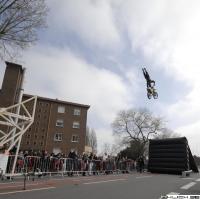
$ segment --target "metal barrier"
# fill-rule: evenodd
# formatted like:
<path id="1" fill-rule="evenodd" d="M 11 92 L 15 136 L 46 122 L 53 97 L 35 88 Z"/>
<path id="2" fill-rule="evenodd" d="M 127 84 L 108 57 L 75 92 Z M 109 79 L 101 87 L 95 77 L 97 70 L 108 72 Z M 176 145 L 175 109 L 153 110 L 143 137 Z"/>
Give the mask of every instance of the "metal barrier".
<path id="1" fill-rule="evenodd" d="M 127 173 L 135 170 L 135 165 L 133 160 L 121 160 L 117 161 L 114 159 L 109 159 L 105 161 L 99 160 L 90 160 L 88 159 L 84 160 L 80 159 L 62 158 L 48 156 L 44 157 L 34 156 L 28 156 L 24 157 L 19 155 L 17 158 L 17 161 L 14 173 L 12 173 L 12 168 L 14 161 L 14 155 L 10 155 L 8 159 L 7 167 L 4 176 L 10 176 L 23 175 L 26 173 L 35 175 L 40 174 L 40 176 L 48 174 L 50 175 L 54 174 L 71 175 L 75 174 L 80 175 L 91 175 L 108 174 L 116 172 L 117 173 Z"/>

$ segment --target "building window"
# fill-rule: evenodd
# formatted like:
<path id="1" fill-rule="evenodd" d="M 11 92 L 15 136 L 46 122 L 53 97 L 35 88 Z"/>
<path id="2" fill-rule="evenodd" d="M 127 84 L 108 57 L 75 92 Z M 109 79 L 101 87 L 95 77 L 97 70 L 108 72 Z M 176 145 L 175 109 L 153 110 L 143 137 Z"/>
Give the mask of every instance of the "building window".
<path id="1" fill-rule="evenodd" d="M 35 138 L 36 140 L 38 136 L 35 134 Z"/>
<path id="2" fill-rule="evenodd" d="M 62 141 L 62 133 L 56 133 L 54 136 L 54 141 Z"/>
<path id="3" fill-rule="evenodd" d="M 78 142 L 79 138 L 78 135 L 72 135 L 72 139 L 71 142 Z"/>
<path id="4" fill-rule="evenodd" d="M 36 145 L 36 142 L 32 143 L 35 145 Z"/>
<path id="5" fill-rule="evenodd" d="M 65 113 L 65 107 L 63 106 L 58 106 L 58 113 Z"/>
<path id="6" fill-rule="evenodd" d="M 74 111 L 74 115 L 79 116 L 81 114 L 81 110 L 77 108 L 75 108 Z"/>
<path id="7" fill-rule="evenodd" d="M 57 119 L 56 124 L 56 126 L 60 127 L 64 127 L 64 123 L 63 119 Z"/>
<path id="8" fill-rule="evenodd" d="M 43 146 L 43 142 L 42 143 L 41 141 L 40 146 Z"/>
<path id="9" fill-rule="evenodd" d="M 73 122 L 73 128 L 80 128 L 80 123 L 78 122 Z"/>
<path id="10" fill-rule="evenodd" d="M 27 141 L 26 144 L 29 145 L 29 141 Z"/>

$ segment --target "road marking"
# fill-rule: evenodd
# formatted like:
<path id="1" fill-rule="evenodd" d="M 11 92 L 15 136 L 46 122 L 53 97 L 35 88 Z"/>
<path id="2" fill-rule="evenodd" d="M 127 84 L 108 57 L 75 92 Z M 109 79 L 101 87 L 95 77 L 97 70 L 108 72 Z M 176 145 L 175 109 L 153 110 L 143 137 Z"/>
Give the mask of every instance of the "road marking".
<path id="1" fill-rule="evenodd" d="M 113 179 L 114 181 L 115 178 L 111 178 L 112 177 L 114 176 L 95 176 L 97 177 L 89 178 L 82 178 L 72 180 L 74 181 L 88 181 L 92 180 L 90 181 L 94 180 L 92 181 L 97 180 L 104 180 L 104 182 L 107 178 L 109 181 L 110 178 Z M 122 176 L 125 177 L 127 176 Z M 116 178 L 117 179 L 118 179 L 120 178 Z M 120 177 L 119 175 L 118 177 Z"/>
<path id="2" fill-rule="evenodd" d="M 71 177 L 73 178 L 69 177 L 57 178 L 49 178 L 52 180 L 63 180 L 68 179 L 72 180 L 77 179 L 75 180 L 88 179 L 95 179 L 92 177 L 83 177 L 85 176 L 81 177 L 77 178 L 79 177 Z"/>
<path id="3" fill-rule="evenodd" d="M 0 187 L 0 189 L 10 188 L 15 187 L 19 187 L 24 186 L 24 183 L 19 184 L 21 185 L 13 185 Z M 32 186 L 42 185 L 46 184 L 43 182 L 39 182 L 41 183 L 26 183 L 26 186 Z"/>
<path id="4" fill-rule="evenodd" d="M 199 182 L 200 180 L 200 178 L 195 181 Z"/>
<path id="5" fill-rule="evenodd" d="M 104 183 L 111 182 L 120 181 L 124 181 L 128 179 L 116 179 L 114 180 L 100 181 L 92 182 L 84 183 L 82 183 L 86 185 L 93 184 Z"/>
<path id="6" fill-rule="evenodd" d="M 10 192 L 0 193 L 0 195 L 4 195 L 18 193 L 25 192 L 38 191 L 42 190 L 53 189 L 57 187 L 47 187 L 45 188 L 34 189 L 26 190 L 14 191 Z"/>
<path id="7" fill-rule="evenodd" d="M 3 185 L 6 184 L 4 185 L 9 184 L 19 184 L 24 182 L 9 182 L 7 183 L 0 183 L 0 185 Z"/>
<path id="8" fill-rule="evenodd" d="M 171 192 L 166 195 L 179 195 L 181 193 Z"/>
<path id="9" fill-rule="evenodd" d="M 185 189 L 186 190 L 190 188 L 196 184 L 196 182 L 191 182 L 181 187 L 180 189 Z"/>
<path id="10" fill-rule="evenodd" d="M 14 188 L 17 187 L 15 188 L 20 187 L 24 186 L 24 184 L 20 184 L 22 185 L 16 185 L 10 186 L 0 187 L 0 189 L 10 188 Z M 37 184 L 29 184 L 32 186 L 39 185 Z M 27 186 L 29 185 L 27 184 L 25 185 Z"/>
<path id="11" fill-rule="evenodd" d="M 153 177 L 151 176 L 140 176 L 135 178 L 138 178 L 136 179 L 144 178 Z"/>
<path id="12" fill-rule="evenodd" d="M 185 177 L 187 178 L 182 178 L 180 179 L 187 180 L 194 180 L 196 178 L 191 178 Z"/>

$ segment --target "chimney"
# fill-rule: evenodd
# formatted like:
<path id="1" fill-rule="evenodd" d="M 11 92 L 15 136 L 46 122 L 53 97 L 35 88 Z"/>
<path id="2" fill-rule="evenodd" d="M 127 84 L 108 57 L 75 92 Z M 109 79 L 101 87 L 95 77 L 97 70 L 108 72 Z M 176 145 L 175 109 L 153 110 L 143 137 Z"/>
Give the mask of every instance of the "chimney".
<path id="1" fill-rule="evenodd" d="M 2 87 L 0 95 L 0 107 L 7 107 L 12 105 L 18 102 L 20 90 L 22 89 L 22 83 L 24 76 L 24 74 L 25 70 L 21 67 L 23 66 L 13 63 L 9 62 L 5 62 L 6 64 L 6 68 L 3 81 L 2 83 Z"/>

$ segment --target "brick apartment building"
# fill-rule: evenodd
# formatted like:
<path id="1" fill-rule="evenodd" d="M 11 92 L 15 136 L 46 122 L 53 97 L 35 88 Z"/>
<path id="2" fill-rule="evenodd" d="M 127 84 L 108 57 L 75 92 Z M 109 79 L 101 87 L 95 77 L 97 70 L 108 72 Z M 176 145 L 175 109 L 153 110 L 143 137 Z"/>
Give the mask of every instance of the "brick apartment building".
<path id="1" fill-rule="evenodd" d="M 36 150 L 46 150 L 50 153 L 52 152 L 56 153 L 60 152 L 68 154 L 71 149 L 75 150 L 80 154 L 85 151 L 86 132 L 87 116 L 87 112 L 90 106 L 81 104 L 63 101 L 56 99 L 51 99 L 44 97 L 38 97 L 36 108 L 35 120 L 33 124 L 23 136 L 20 148 L 22 150 L 27 150 L 31 149 Z M 0 107 L 6 107 L 14 104 L 18 101 L 19 93 L 23 79 L 25 71 L 22 66 L 14 63 L 6 62 L 7 67 L 5 73 L 2 85 L 2 89 L 0 91 Z M 24 94 L 22 99 L 25 100 L 32 97 L 32 95 Z"/>

